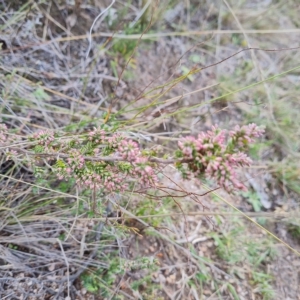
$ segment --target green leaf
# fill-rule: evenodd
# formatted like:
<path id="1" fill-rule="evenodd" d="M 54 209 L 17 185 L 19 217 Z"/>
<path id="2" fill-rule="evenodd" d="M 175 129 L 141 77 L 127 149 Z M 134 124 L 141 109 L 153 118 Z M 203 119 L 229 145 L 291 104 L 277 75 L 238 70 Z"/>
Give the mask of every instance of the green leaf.
<path id="1" fill-rule="evenodd" d="M 38 89 L 34 92 L 33 93 L 36 98 L 40 100 L 49 100 L 50 98 L 50 96 L 46 93 L 42 87 L 38 87 Z"/>

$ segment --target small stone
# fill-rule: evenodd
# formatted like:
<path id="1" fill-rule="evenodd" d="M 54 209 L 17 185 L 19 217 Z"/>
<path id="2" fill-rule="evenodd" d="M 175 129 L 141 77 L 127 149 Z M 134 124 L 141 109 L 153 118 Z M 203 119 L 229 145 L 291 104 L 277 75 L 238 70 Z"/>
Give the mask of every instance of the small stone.
<path id="1" fill-rule="evenodd" d="M 169 268 L 164 271 L 165 276 L 168 276 L 170 274 L 171 270 L 171 268 Z"/>
<path id="2" fill-rule="evenodd" d="M 212 292 L 208 290 L 204 290 L 203 293 L 205 295 L 210 295 L 211 293 Z"/>
<path id="3" fill-rule="evenodd" d="M 55 267 L 55 265 L 53 262 L 48 268 L 48 269 L 50 272 L 54 271 Z"/>
<path id="4" fill-rule="evenodd" d="M 154 246 L 150 246 L 149 248 L 151 252 L 155 252 L 156 248 Z"/>
<path id="5" fill-rule="evenodd" d="M 173 274 L 169 276 L 166 280 L 169 284 L 174 284 L 176 280 L 176 274 Z"/>
<path id="6" fill-rule="evenodd" d="M 207 246 L 203 245 L 201 248 L 202 252 L 206 252 L 208 250 Z"/>
<path id="7" fill-rule="evenodd" d="M 160 273 L 158 276 L 158 278 L 161 283 L 165 283 L 166 281 L 166 279 L 164 275 Z"/>
<path id="8" fill-rule="evenodd" d="M 214 243 L 212 242 L 207 242 L 207 247 L 209 248 L 213 247 Z"/>

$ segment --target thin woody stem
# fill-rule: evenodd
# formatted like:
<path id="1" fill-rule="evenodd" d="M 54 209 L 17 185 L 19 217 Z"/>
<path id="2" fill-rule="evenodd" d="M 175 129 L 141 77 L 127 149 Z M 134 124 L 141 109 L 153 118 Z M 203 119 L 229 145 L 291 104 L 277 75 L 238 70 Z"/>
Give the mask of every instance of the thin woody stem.
<path id="1" fill-rule="evenodd" d="M 39 157 L 50 157 L 65 158 L 69 158 L 70 156 L 65 154 L 59 153 L 34 153 L 27 150 L 22 149 L 13 147 L 9 147 L 9 149 L 19 152 L 20 152 L 27 155 Z M 103 162 L 103 161 L 108 162 L 118 162 L 127 161 L 127 160 L 121 157 L 107 156 L 99 156 L 95 157 L 87 156 L 83 156 L 83 157 L 86 161 Z M 153 157 L 149 157 L 148 161 L 151 162 L 165 164 L 172 164 L 177 162 L 180 163 L 187 163 L 192 161 L 192 159 L 176 159 L 172 158 L 168 159 L 157 158 Z"/>

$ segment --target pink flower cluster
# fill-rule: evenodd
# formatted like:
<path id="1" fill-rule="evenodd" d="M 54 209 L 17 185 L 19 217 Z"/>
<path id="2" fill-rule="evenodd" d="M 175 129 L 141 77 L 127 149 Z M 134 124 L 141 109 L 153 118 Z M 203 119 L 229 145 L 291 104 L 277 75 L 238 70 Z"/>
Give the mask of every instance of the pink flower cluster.
<path id="1" fill-rule="evenodd" d="M 195 153 L 202 154 L 206 156 L 212 156 L 214 152 L 223 152 L 226 147 L 225 141 L 226 137 L 226 130 L 219 130 L 217 127 L 213 126 L 211 131 L 205 132 L 207 133 L 202 132 L 198 135 L 198 139 L 192 136 L 189 136 L 184 138 L 180 141 L 178 143 L 179 148 L 182 152 L 184 158 L 188 159 L 192 159 L 198 157 L 199 155 L 195 157 Z M 206 159 L 203 155 L 202 159 Z"/>
<path id="2" fill-rule="evenodd" d="M 243 127 L 237 126 L 239 125 L 235 126 L 234 130 L 230 131 L 229 134 L 233 141 L 237 143 L 240 148 L 247 147 L 248 144 L 254 142 L 254 138 L 257 138 L 263 135 L 264 131 L 264 129 L 257 126 L 256 124 L 252 123 L 252 124 L 241 126 Z"/>
<path id="3" fill-rule="evenodd" d="M 136 142 L 125 138 L 125 137 L 118 133 L 111 135 L 102 129 L 95 128 L 88 134 L 87 141 L 93 145 L 93 153 L 100 156 L 113 155 L 116 157 L 121 157 L 125 162 L 129 163 L 128 166 L 122 169 L 117 161 L 112 163 L 85 161 L 84 157 L 80 151 L 80 148 L 72 150 L 68 152 L 69 158 L 66 159 L 63 166 L 58 167 L 58 175 L 60 179 L 74 177 L 77 183 L 89 188 L 103 188 L 107 191 L 111 192 L 120 191 L 124 191 L 127 187 L 128 174 L 132 178 L 138 179 L 138 183 L 145 187 L 153 187 L 157 181 L 156 175 L 147 158 L 143 156 Z"/>
<path id="4" fill-rule="evenodd" d="M 100 179 L 98 182 L 98 184 L 104 186 L 104 187 L 107 191 L 112 192 L 118 191 L 122 192 L 127 189 L 127 184 L 125 181 L 125 177 L 119 172 L 114 168 L 110 173 L 109 175 L 105 177 Z"/>
<path id="5" fill-rule="evenodd" d="M 106 137 L 106 133 L 103 129 L 99 128 L 94 128 L 93 130 L 89 132 L 88 136 L 88 140 L 94 142 L 98 144 L 102 142 Z"/>
<path id="6" fill-rule="evenodd" d="M 198 177 L 204 176 L 216 180 L 218 184 L 230 192 L 236 189 L 245 189 L 245 186 L 237 180 L 237 176 L 235 169 L 238 167 L 250 166 L 252 160 L 244 153 L 240 151 L 245 150 L 249 143 L 253 142 L 255 137 L 259 137 L 263 134 L 264 130 L 258 127 L 254 124 L 240 127 L 236 126 L 234 130 L 228 133 L 226 130 L 221 130 L 214 126 L 213 126 L 211 131 L 200 133 L 197 138 L 191 136 L 183 138 L 182 140 L 178 142 L 179 150 L 176 156 L 186 160 L 188 169 L 184 169 L 181 164 L 179 165 L 186 177 L 190 177 L 193 174 Z"/>
<path id="7" fill-rule="evenodd" d="M 64 167 L 58 167 L 57 170 L 59 179 L 75 177 L 76 183 L 91 189 L 96 188 L 105 188 L 108 192 L 119 191 L 124 191 L 127 186 L 124 182 L 124 176 L 119 172 L 115 166 L 105 166 L 101 172 L 97 172 L 91 165 L 93 163 L 88 164 L 81 153 L 78 149 L 73 149 L 67 154 L 71 155 L 66 159 Z M 94 163 L 95 166 L 98 163 Z"/>
<path id="8" fill-rule="evenodd" d="M 158 179 L 153 168 L 147 163 L 147 158 L 146 158 L 142 156 L 137 156 L 136 160 L 133 163 L 134 168 L 130 171 L 130 173 L 133 177 L 138 179 L 140 185 L 144 187 L 153 187 L 158 181 Z"/>
<path id="9" fill-rule="evenodd" d="M 125 140 L 125 139 L 121 141 L 118 147 L 118 150 L 122 158 L 130 162 L 136 161 L 137 158 L 141 156 L 140 154 L 140 150 L 138 145 L 135 141 L 129 140 Z"/>
<path id="10" fill-rule="evenodd" d="M 131 163 L 133 167 L 130 172 L 130 175 L 135 178 L 138 178 L 139 184 L 145 187 L 149 187 L 154 186 L 158 181 L 158 179 L 153 168 L 149 164 L 148 159 L 144 156 L 142 154 L 140 150 L 137 142 L 131 140 L 123 139 L 119 145 L 118 148 L 119 155 L 125 160 Z"/>
<path id="11" fill-rule="evenodd" d="M 85 161 L 83 156 L 79 150 L 74 149 L 69 152 L 70 157 L 67 160 L 69 166 L 73 169 L 83 169 L 83 168 L 85 165 Z"/>
<path id="12" fill-rule="evenodd" d="M 38 132 L 34 133 L 32 138 L 35 140 L 37 140 L 39 145 L 44 146 L 47 148 L 54 140 L 54 133 L 50 131 L 43 130 L 43 131 Z"/>
<path id="13" fill-rule="evenodd" d="M 114 172 L 117 170 L 112 170 L 105 175 L 103 174 L 98 174 L 91 170 L 85 170 L 85 172 L 81 172 L 77 170 L 73 170 L 70 168 L 64 169 L 66 168 L 58 168 L 58 175 L 59 179 L 75 177 L 76 183 L 90 189 L 99 188 L 103 188 L 109 192 L 124 191 L 128 185 L 124 182 L 124 178 L 120 176 L 121 174 Z"/>

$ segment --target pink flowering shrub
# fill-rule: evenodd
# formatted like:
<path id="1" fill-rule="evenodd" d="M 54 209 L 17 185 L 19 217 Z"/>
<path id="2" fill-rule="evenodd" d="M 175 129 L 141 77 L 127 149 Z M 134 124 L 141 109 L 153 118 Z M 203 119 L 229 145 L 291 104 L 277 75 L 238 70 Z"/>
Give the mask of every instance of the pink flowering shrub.
<path id="1" fill-rule="evenodd" d="M 44 130 L 37 132 L 30 136 L 29 136 L 28 140 L 36 143 L 36 144 L 34 148 L 35 153 L 50 153 L 52 148 L 52 145 L 55 139 L 54 133 L 52 131 L 48 130 Z"/>
<path id="2" fill-rule="evenodd" d="M 236 168 L 251 165 L 251 160 L 244 152 L 248 150 L 249 146 L 255 139 L 263 134 L 264 130 L 259 128 L 254 124 L 241 127 L 237 126 L 231 131 L 222 130 L 213 126 L 211 131 L 201 133 L 196 137 L 189 136 L 181 138 L 173 161 L 155 158 L 151 152 L 142 152 L 138 143 L 119 133 L 112 133 L 110 129 L 96 128 L 76 139 L 72 138 L 68 140 L 59 136 L 48 130 L 35 133 L 27 139 L 32 143 L 24 149 L 19 149 L 9 146 L 10 141 L 5 124 L 0 124 L 0 143 L 6 146 L 6 154 L 20 158 L 20 154 L 25 153 L 27 158 L 31 157 L 34 164 L 34 155 L 42 155 L 53 162 L 53 170 L 59 179 L 65 179 L 74 178 L 77 184 L 85 188 L 93 189 L 97 188 L 109 192 L 122 192 L 128 188 L 128 183 L 132 181 L 145 188 L 156 187 L 158 180 L 157 175 L 158 163 L 176 163 L 177 168 L 181 171 L 184 178 L 189 178 L 193 175 L 199 178 L 205 177 L 216 180 L 218 184 L 230 192 L 236 189 L 245 189 L 244 185 L 237 180 Z"/>
<path id="3" fill-rule="evenodd" d="M 229 192 L 231 192 L 235 189 L 245 190 L 245 186 L 237 180 L 236 168 L 248 166 L 252 163 L 251 159 L 242 151 L 248 150 L 249 144 L 254 142 L 254 138 L 260 137 L 264 133 L 264 129 L 259 128 L 254 124 L 250 124 L 242 127 L 237 126 L 231 131 L 222 130 L 213 125 L 211 132 L 201 133 L 196 137 L 186 137 L 181 139 L 178 143 L 179 149 L 176 153 L 177 158 L 181 158 L 185 164 L 181 162 L 177 163 L 177 167 L 182 173 L 185 178 L 190 178 L 191 174 L 199 178 L 204 177 L 216 180 L 219 185 Z"/>
<path id="4" fill-rule="evenodd" d="M 140 151 L 137 143 L 133 141 L 129 140 L 122 140 L 118 148 L 119 153 L 121 153 L 123 159 L 129 161 L 136 161 L 137 157 L 140 156 Z"/>
<path id="5" fill-rule="evenodd" d="M 104 130 L 99 128 L 95 128 L 81 141 L 72 141 L 69 146 L 65 151 L 69 154 L 67 159 L 59 159 L 55 165 L 59 179 L 75 178 L 76 182 L 81 185 L 88 188 L 102 188 L 106 191 L 111 192 L 123 192 L 128 186 L 128 179 L 137 177 L 139 185 L 146 187 L 153 187 L 157 181 L 156 175 L 151 163 L 147 158 L 143 156 L 137 142 L 127 139 L 119 133 L 110 134 Z M 113 159 L 110 161 L 105 161 L 106 156 Z M 94 159 L 89 161 L 89 157 Z"/>
<path id="6" fill-rule="evenodd" d="M 37 141 L 39 145 L 41 145 L 47 147 L 54 141 L 54 133 L 50 131 L 39 131 L 41 132 L 34 133 L 32 139 L 33 140 Z"/>

